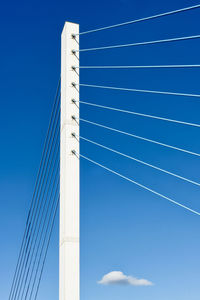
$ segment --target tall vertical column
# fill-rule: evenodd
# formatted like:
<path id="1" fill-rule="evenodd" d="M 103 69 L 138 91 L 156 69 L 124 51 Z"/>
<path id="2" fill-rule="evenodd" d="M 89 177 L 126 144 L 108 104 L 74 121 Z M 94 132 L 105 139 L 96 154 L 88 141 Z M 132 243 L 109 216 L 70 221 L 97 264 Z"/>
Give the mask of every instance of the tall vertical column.
<path id="1" fill-rule="evenodd" d="M 71 116 L 75 116 L 78 121 L 79 115 L 79 108 L 71 101 L 74 99 L 79 100 L 79 69 L 73 70 L 73 66 L 79 66 L 79 54 L 77 51 L 74 55 L 72 50 L 79 50 L 79 36 L 75 34 L 79 34 L 79 25 L 74 23 L 66 22 L 62 33 L 61 44 L 61 111 L 60 144 L 60 244 L 59 267 L 59 300 L 80 300 L 80 265 L 79 232 L 79 159 L 70 152 L 74 150 L 79 154 L 79 142 L 71 136 L 73 132 L 79 136 L 79 124 Z M 72 86 L 72 82 L 76 84 L 76 87 Z"/>

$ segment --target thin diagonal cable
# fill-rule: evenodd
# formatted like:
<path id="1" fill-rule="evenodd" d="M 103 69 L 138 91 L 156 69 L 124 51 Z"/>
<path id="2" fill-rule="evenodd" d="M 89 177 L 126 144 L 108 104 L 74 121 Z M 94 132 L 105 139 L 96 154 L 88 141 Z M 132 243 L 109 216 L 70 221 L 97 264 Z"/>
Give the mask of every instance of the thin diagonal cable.
<path id="1" fill-rule="evenodd" d="M 46 174 L 48 169 L 49 161 L 51 156 L 55 138 L 56 129 L 58 126 L 59 117 L 58 119 L 58 112 L 57 110 L 52 127 L 51 135 L 54 137 L 49 140 L 47 155 L 44 166 L 43 177 L 41 180 L 40 188 L 37 192 L 36 198 L 37 200 L 36 209 L 35 207 L 34 221 L 32 224 L 30 235 L 31 236 L 33 231 L 33 235 L 30 244 L 30 249 L 27 257 L 25 254 L 25 259 L 22 265 L 22 266 L 19 278 L 19 283 L 21 279 L 21 276 L 23 279 L 23 273 L 25 272 L 27 264 L 29 259 L 29 255 L 32 248 L 32 245 L 34 238 L 36 230 L 38 219 L 40 212 L 42 203 L 39 201 L 41 197 L 42 193 L 43 190 L 44 192 L 44 186 L 45 188 L 47 182 Z M 20 291 L 23 284 L 23 280 L 20 285 L 19 284 L 17 288 L 14 296 L 15 298 L 16 300 L 17 294 L 19 298 L 18 292 Z M 36 225 L 34 229 L 34 227 L 35 223 Z M 55 127 L 55 123 L 56 121 L 56 125 Z M 57 117 L 57 122 L 56 120 Z"/>
<path id="2" fill-rule="evenodd" d="M 22 277 L 23 275 L 19 290 L 17 299 L 19 299 L 20 295 L 23 290 L 23 285 L 26 285 L 27 279 L 30 271 L 30 267 L 35 249 L 39 232 L 40 228 L 41 222 L 46 204 L 45 202 L 43 205 L 46 190 L 49 185 L 49 179 L 50 172 L 48 171 L 48 174 L 45 180 L 42 184 L 43 188 L 43 192 L 41 189 L 39 196 L 39 199 L 41 199 L 40 204 L 38 209 L 38 213 L 36 217 L 36 225 L 33 232 L 33 236 L 31 241 L 31 245 L 29 250 L 29 254 L 30 254 L 32 249 L 32 253 L 31 258 L 28 254 L 28 258 L 26 262 L 26 266 L 27 266 L 29 258 L 30 258 L 29 266 L 26 272 L 26 268 L 25 267 Z M 58 132 L 56 135 L 56 128 L 58 128 L 58 126 L 59 116 L 56 123 L 56 125 L 53 136 L 51 147 L 49 154 L 50 154 L 48 158 L 47 165 L 49 167 L 46 171 L 52 169 L 53 159 L 50 162 L 51 153 L 53 158 L 53 155 L 54 157 L 56 147 L 56 143 L 58 139 Z M 38 222 L 39 224 L 38 230 L 37 228 Z M 42 210 L 42 214 L 41 214 L 41 210 Z M 25 282 L 24 284 L 24 280 L 25 278 Z M 40 214 L 41 218 L 40 220 Z M 35 234 L 36 235 L 36 239 L 35 236 Z M 35 241 L 34 240 L 35 237 Z"/>
<path id="3" fill-rule="evenodd" d="M 56 95 L 55 95 L 53 107 L 50 119 L 46 137 L 45 140 L 41 159 L 39 167 L 39 170 L 37 175 L 36 182 L 30 207 L 26 223 L 26 225 L 24 233 L 20 250 L 16 267 L 10 293 L 9 296 L 9 300 L 12 298 L 15 292 L 22 263 L 25 249 L 26 247 L 26 243 L 27 229 L 30 224 L 31 221 L 32 223 L 34 209 L 35 207 L 35 202 L 36 204 L 35 198 L 38 189 L 41 183 L 41 178 L 43 170 L 44 162 L 45 161 L 47 152 L 46 151 L 48 147 L 49 137 L 51 129 L 52 122 L 57 101 L 58 97 L 58 93 L 60 88 L 60 78 L 59 80 L 56 91 Z"/>
<path id="4" fill-rule="evenodd" d="M 24 297 L 25 300 L 27 299 L 31 283 L 31 281 L 33 276 L 35 265 L 36 267 L 36 271 L 34 279 L 31 290 L 30 296 L 28 299 L 31 299 L 34 288 L 35 282 L 37 275 L 43 249 L 47 234 L 50 220 L 53 209 L 55 198 L 55 196 L 53 196 L 55 185 L 57 191 L 59 183 L 58 177 L 59 165 L 59 158 L 58 160 L 55 173 L 55 174 L 52 185 L 49 199 L 48 204 L 45 215 L 40 237 L 37 250 L 35 256 L 34 262 L 33 263 L 32 270 L 28 285 L 26 292 L 25 299 Z M 42 242 L 42 246 L 41 249 L 39 257 L 37 267 L 36 264 L 37 258 L 39 251 L 39 247 L 41 243 Z M 48 222 L 45 231 L 45 223 L 48 219 Z M 44 232 L 44 236 L 43 243 L 42 240 L 42 238 Z M 56 182 L 56 181 L 58 181 L 57 185 Z M 48 213 L 49 215 L 49 220 L 48 217 Z M 56 196 L 56 191 L 55 194 Z M 50 210 L 50 214 L 49 212 Z"/>
<path id="5" fill-rule="evenodd" d="M 24 266 L 25 260 L 27 260 L 29 257 L 29 253 L 27 259 L 26 258 L 26 254 L 28 250 L 29 243 L 31 234 L 32 234 L 32 229 L 34 225 L 35 218 L 34 209 L 36 214 L 38 203 L 38 192 L 40 189 L 42 184 L 43 178 L 44 180 L 45 165 L 48 154 L 48 151 L 50 143 L 50 139 L 49 137 L 48 141 L 45 154 L 44 162 L 43 162 L 41 174 L 39 183 L 38 188 L 36 192 L 35 199 L 34 208 L 32 212 L 32 226 L 29 235 L 28 242 L 27 246 L 25 243 L 24 251 L 23 252 L 24 260 L 22 260 L 21 267 L 21 271 L 20 269 L 18 279 L 18 283 L 16 286 L 15 293 L 13 293 L 13 297 L 11 298 L 15 297 L 15 299 L 18 291 L 20 281 Z M 55 113 L 54 111 L 54 115 L 50 122 L 51 128 L 49 132 L 49 136 L 51 136 L 54 124 L 55 118 Z M 58 98 L 57 104 L 56 106 L 58 107 L 59 100 L 59 96 Z M 25 250 L 25 255 L 24 253 Z"/>
<path id="6" fill-rule="evenodd" d="M 94 51 L 105 50 L 120 48 L 131 47 L 137 46 L 152 45 L 164 43 L 174 42 L 190 40 L 196 39 L 200 38 L 200 35 L 194 35 L 192 36 L 178 37 L 174 38 L 164 39 L 149 41 L 140 42 L 136 42 L 132 43 L 115 45 L 99 47 L 89 48 L 77 50 L 74 50 L 72 51 L 73 53 L 82 52 Z"/>
<path id="7" fill-rule="evenodd" d="M 200 94 L 181 93 L 177 92 L 158 91 L 154 90 L 136 89 L 130 88 L 124 88 L 109 86 L 92 85 L 90 84 L 80 83 L 79 86 L 89 87 L 94 88 L 108 89 L 112 90 L 116 90 L 132 92 L 146 93 L 159 94 L 167 95 L 178 96 L 191 97 L 200 98 Z M 74 83 L 72 83 L 73 85 L 74 87 Z"/>
<path id="8" fill-rule="evenodd" d="M 42 167 L 45 159 L 46 150 L 47 142 L 48 144 L 49 134 L 53 117 L 54 113 L 54 109 L 55 109 L 58 96 L 58 94 L 60 87 L 60 78 L 57 86 L 56 93 L 55 97 L 52 111 L 45 141 L 43 149 L 42 157 L 40 163 L 39 170 L 37 175 L 36 182 L 30 207 L 26 223 L 26 225 L 19 254 L 17 264 L 15 271 L 13 280 L 10 293 L 9 296 L 9 300 L 10 300 L 13 294 L 13 291 L 15 291 L 15 287 L 18 275 L 20 269 L 21 263 L 23 257 L 25 246 L 25 238 L 27 234 L 29 223 L 30 225 L 29 218 L 32 219 L 32 215 L 34 210 L 34 203 L 36 192 L 37 189 L 40 184 L 41 174 Z"/>
<path id="9" fill-rule="evenodd" d="M 55 205 L 56 201 L 56 197 L 58 192 L 59 184 L 59 178 L 58 180 L 55 192 L 54 198 L 51 209 L 50 215 L 48 221 L 48 223 L 45 234 L 45 239 L 43 241 L 42 247 L 41 249 L 39 258 L 37 266 L 35 275 L 31 291 L 30 295 L 29 300 L 33 299 L 32 298 L 33 293 L 36 281 L 39 269 L 42 256 L 46 240 L 49 227 L 53 212 L 53 209 Z"/>
<path id="10" fill-rule="evenodd" d="M 35 216 L 36 221 L 35 222 L 35 229 L 34 227 L 32 228 L 33 234 L 33 236 L 31 240 L 30 247 L 27 259 L 26 260 L 25 268 L 22 269 L 22 273 L 21 274 L 22 278 L 19 290 L 17 295 L 16 296 L 18 295 L 18 300 L 20 296 L 20 294 L 23 290 L 23 285 L 25 286 L 27 281 L 30 268 L 30 264 L 27 270 L 27 267 L 29 259 L 29 257 L 32 261 L 32 257 L 35 249 L 37 238 L 36 238 L 35 242 L 34 239 L 36 233 L 38 236 L 37 226 L 39 219 L 42 207 L 42 203 L 43 202 L 46 189 L 48 181 L 49 174 L 50 174 L 48 170 L 50 170 L 52 165 L 53 160 L 50 160 L 51 156 L 53 157 L 55 153 L 55 149 L 56 142 L 58 139 L 58 133 L 56 134 L 59 123 L 59 111 L 61 110 L 58 110 L 59 105 L 57 105 L 57 109 L 56 111 L 51 133 L 52 136 L 49 148 L 47 154 L 48 152 L 44 173 L 41 186 L 43 187 L 39 190 L 38 201 L 36 211 L 38 214 L 36 212 Z M 32 256 L 30 256 L 31 250 L 33 245 L 33 251 Z M 41 198 L 42 196 L 42 201 L 38 202 Z M 24 280 L 25 278 L 25 282 L 24 284 Z"/>
<path id="11" fill-rule="evenodd" d="M 162 17 L 167 16 L 178 13 L 187 11 L 198 8 L 200 7 L 200 4 L 196 5 L 195 5 L 187 7 L 180 9 L 174 10 L 167 12 L 154 15 L 147 17 L 145 17 L 129 21 L 112 25 L 111 26 L 107 26 L 91 30 L 83 32 L 81 32 L 78 34 L 74 34 L 74 36 L 78 35 L 82 35 L 86 34 L 100 31 L 104 30 L 111 29 L 118 27 L 132 24 L 148 20 L 150 20 Z"/>
<path id="12" fill-rule="evenodd" d="M 53 189 L 55 185 L 55 182 L 59 167 L 59 160 L 56 165 L 56 163 L 58 155 L 59 148 L 59 144 L 55 155 L 55 159 L 53 165 L 51 168 L 52 170 L 47 189 L 48 192 L 47 192 L 45 200 L 45 206 L 43 207 L 42 216 L 45 214 L 45 216 L 43 222 L 43 226 L 42 223 L 42 218 L 38 227 L 38 231 L 36 237 L 36 242 L 38 237 L 40 228 L 42 227 L 40 236 L 37 249 L 36 250 L 35 258 L 33 264 L 31 273 L 27 290 L 29 289 L 30 284 L 32 277 L 36 261 L 39 248 L 44 230 L 45 222 L 49 210 L 50 202 L 52 197 Z M 29 266 L 30 268 L 32 259 L 34 256 L 34 250 L 33 248 L 32 257 Z M 51 193 L 49 198 L 48 200 L 48 195 L 51 187 L 52 185 Z M 45 212 L 46 205 L 48 203 L 46 211 L 46 215 Z M 23 298 L 24 292 L 23 290 L 22 298 Z M 56 170 L 55 172 L 54 174 L 54 170 Z M 35 241 L 35 245 L 36 247 L 36 243 Z M 27 272 L 27 276 L 28 278 L 28 274 Z M 24 288 L 25 290 L 25 286 L 24 284 Z M 52 182 L 53 179 L 53 184 Z M 54 176 L 54 180 L 53 178 Z"/>
<path id="13" fill-rule="evenodd" d="M 109 147 L 108 147 L 96 142 L 81 136 L 76 136 L 83 140 L 88 142 L 92 144 L 107 150 L 116 154 L 120 155 L 124 157 L 135 161 L 139 163 L 147 166 L 162 172 L 175 177 L 182 180 L 195 185 L 200 186 L 200 183 L 194 181 L 184 177 L 177 174 L 163 169 L 151 164 L 136 158 L 118 151 Z"/>
<path id="14" fill-rule="evenodd" d="M 21 299 L 23 299 L 24 294 L 26 289 L 26 293 L 24 299 L 27 299 L 27 297 L 29 290 L 34 270 L 36 263 L 37 258 L 39 249 L 44 231 L 45 227 L 45 223 L 47 218 L 51 202 L 51 201 L 56 179 L 59 168 L 59 161 L 56 165 L 56 159 L 58 155 L 59 147 L 57 147 L 57 152 L 56 150 L 55 159 L 52 168 L 51 177 L 50 177 L 46 195 L 45 200 L 45 205 L 43 208 L 41 215 L 44 216 L 43 223 L 41 218 L 38 228 L 38 231 L 36 235 L 36 239 L 35 246 L 33 250 L 31 259 L 30 260 L 28 271 L 26 275 L 26 278 L 23 290 Z M 26 288 L 26 284 L 27 282 L 28 280 L 28 284 L 27 289 Z M 37 239 L 39 239 L 38 244 L 36 248 L 37 243 Z M 30 271 L 30 275 L 29 282 L 28 277 Z M 50 196 L 48 199 L 49 191 L 50 192 Z M 35 247 L 36 249 L 35 255 L 34 253 Z M 33 261 L 32 268 L 31 266 L 32 260 Z M 54 174 L 54 170 L 55 168 L 56 172 Z M 39 233 L 40 231 L 40 227 L 41 229 L 41 233 Z M 46 208 L 46 212 L 45 214 L 45 210 Z M 51 193 L 50 191 L 51 188 Z"/>
<path id="15" fill-rule="evenodd" d="M 19 278 L 19 283 L 15 292 L 14 298 L 15 300 L 17 296 L 19 297 L 23 283 L 24 277 L 26 273 L 26 269 L 30 255 L 30 252 L 32 248 L 32 244 L 33 242 L 36 229 L 36 227 L 34 228 L 34 221 L 33 224 L 30 235 L 31 236 L 33 230 L 33 236 L 30 243 L 30 249 L 28 253 L 28 256 L 26 256 L 26 254 L 28 250 L 28 248 L 26 248 L 25 258 L 24 259 L 20 273 Z M 48 148 L 47 155 L 47 164 L 45 160 L 46 165 L 44 170 L 44 174 L 46 174 L 49 161 L 52 149 L 53 143 L 51 139 L 50 151 Z M 37 199 L 38 197 L 36 211 L 34 218 L 36 221 L 36 226 L 37 226 L 38 217 L 39 215 L 37 217 L 38 206 L 39 208 L 39 200 L 41 196 L 42 190 L 41 188 L 38 195 L 37 193 Z M 42 188 L 44 187 L 45 183 L 45 176 L 47 175 L 44 175 L 42 179 L 41 184 Z M 55 126 L 54 129 L 53 140 L 54 142 L 55 136 Z M 40 203 L 39 213 L 40 215 L 41 205 L 41 204 Z M 22 278 L 22 282 L 21 279 L 21 277 Z M 58 123 L 58 120 L 57 121 Z M 30 241 L 30 238 L 29 239 Z M 20 282 L 21 281 L 21 284 Z"/>
<path id="16" fill-rule="evenodd" d="M 91 106 L 105 109 L 109 110 L 114 111 L 125 113 L 139 116 L 144 117 L 160 120 L 165 121 L 171 122 L 179 124 L 191 126 L 200 128 L 200 124 L 185 122 L 186 121 L 181 121 L 157 116 L 140 113 L 137 112 L 120 109 L 115 108 L 101 105 L 96 104 L 79 100 L 80 101 L 73 100 L 73 102 L 78 103 L 79 103 Z"/>
<path id="17" fill-rule="evenodd" d="M 89 161 L 94 164 L 116 175 L 138 186 L 158 196 L 167 200 L 172 203 L 189 211 L 199 216 L 200 216 L 200 212 L 194 210 L 172 199 L 150 188 L 140 183 L 125 176 L 103 165 L 83 155 L 79 153 L 78 155 L 88 161 Z"/>
<path id="18" fill-rule="evenodd" d="M 150 69 L 154 68 L 153 69 L 159 68 L 157 69 L 164 68 L 199 68 L 200 66 L 200 64 L 191 64 L 185 65 L 187 64 L 183 64 L 181 65 L 137 65 L 115 66 L 80 66 L 74 66 L 71 68 L 76 69 Z"/>
<path id="19" fill-rule="evenodd" d="M 19 267 L 20 267 L 21 259 L 21 258 L 23 254 L 24 244 L 26 235 L 27 225 L 26 225 L 24 233 L 23 236 L 22 242 L 21 245 L 19 254 L 16 267 L 15 269 L 14 276 L 11 287 L 11 290 L 9 296 L 9 300 L 10 300 L 13 293 L 13 289 L 15 292 L 15 284 L 18 273 Z M 28 218 L 29 218 L 28 216 L 27 220 L 26 224 L 29 223 L 28 222 Z M 38 179 L 38 174 L 37 177 Z M 37 183 L 37 178 L 36 181 Z M 29 214 L 27 215 L 29 216 Z"/>
<path id="20" fill-rule="evenodd" d="M 81 118 L 79 118 L 80 121 L 96 126 L 102 128 L 118 133 L 132 137 L 138 139 L 152 143 L 169 148 L 175 150 L 192 155 L 199 157 L 200 157 L 200 154 L 187 150 L 173 146 L 163 143 L 150 139 L 143 137 L 130 133 L 120 130 L 110 127 L 94 122 Z"/>
<path id="21" fill-rule="evenodd" d="M 36 290 L 36 292 L 34 300 L 36 300 L 38 294 L 41 281 L 43 272 L 46 259 L 48 251 L 51 238 L 54 225 L 55 221 L 55 219 L 59 203 L 59 194 L 58 196 L 57 202 L 56 204 L 56 208 L 54 212 L 53 220 L 52 222 L 50 231 L 48 240 L 46 249 L 44 257 L 42 264 L 42 266 L 39 278 L 38 284 Z"/>

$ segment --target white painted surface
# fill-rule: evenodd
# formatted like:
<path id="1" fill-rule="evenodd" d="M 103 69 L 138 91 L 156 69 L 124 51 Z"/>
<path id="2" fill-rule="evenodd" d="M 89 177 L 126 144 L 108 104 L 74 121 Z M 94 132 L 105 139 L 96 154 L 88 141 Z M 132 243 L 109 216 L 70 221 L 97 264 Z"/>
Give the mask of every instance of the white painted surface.
<path id="1" fill-rule="evenodd" d="M 61 50 L 61 124 L 60 147 L 60 241 L 59 276 L 59 300 L 80 300 L 80 261 L 79 238 L 79 159 L 70 152 L 74 150 L 79 154 L 79 142 L 71 136 L 72 132 L 79 136 L 79 125 L 70 117 L 74 115 L 78 120 L 79 116 L 79 110 L 76 105 L 71 102 L 73 98 L 79 101 L 79 92 L 71 84 L 72 82 L 76 83 L 78 89 L 79 79 L 79 73 L 72 70 L 72 66 L 77 66 L 79 63 L 78 52 L 76 55 L 72 54 L 72 49 L 79 50 L 79 39 L 78 35 L 74 40 L 71 35 L 79 33 L 79 25 L 77 24 L 66 22 L 62 33 Z"/>

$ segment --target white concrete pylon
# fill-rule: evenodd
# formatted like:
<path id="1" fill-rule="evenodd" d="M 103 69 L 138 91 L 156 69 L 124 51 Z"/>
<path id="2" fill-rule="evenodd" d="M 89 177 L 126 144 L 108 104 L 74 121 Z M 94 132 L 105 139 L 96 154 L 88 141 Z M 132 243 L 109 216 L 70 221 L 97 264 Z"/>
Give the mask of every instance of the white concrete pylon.
<path id="1" fill-rule="evenodd" d="M 79 50 L 79 35 L 75 35 L 79 33 L 79 25 L 74 23 L 66 22 L 62 33 L 61 44 L 61 115 L 60 138 L 60 236 L 59 271 L 59 300 L 80 300 L 80 258 L 79 235 L 79 222 L 80 217 L 79 206 L 79 159 L 71 153 L 74 149 L 79 154 L 79 141 L 72 137 L 72 132 L 79 136 L 79 124 L 71 117 L 74 116 L 79 121 L 79 108 L 72 101 L 72 99 L 79 100 L 79 70 L 73 70 L 73 66 L 79 65 L 79 53 L 73 54 L 73 50 Z M 76 83 L 75 87 L 71 84 Z"/>

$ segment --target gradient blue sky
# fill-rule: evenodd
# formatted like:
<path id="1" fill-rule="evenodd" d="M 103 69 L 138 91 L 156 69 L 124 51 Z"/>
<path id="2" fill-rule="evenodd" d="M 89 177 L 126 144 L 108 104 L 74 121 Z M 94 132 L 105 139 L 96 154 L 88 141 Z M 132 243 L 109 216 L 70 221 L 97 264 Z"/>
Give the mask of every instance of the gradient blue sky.
<path id="1" fill-rule="evenodd" d="M 83 31 L 196 4 L 197 1 L 176 0 L 172 1 L 145 0 L 85 1 L 5 1 L 1 3 L 0 18 L 1 43 L 0 48 L 0 60 L 1 64 L 0 83 L 0 141 L 0 237 L 1 241 L 0 258 L 0 300 L 8 298 L 14 271 L 25 225 L 25 221 L 33 190 L 56 87 L 60 72 L 60 36 L 65 20 L 80 23 L 80 30 Z M 199 278 L 200 262 L 199 257 L 200 245 L 199 232 L 200 218 L 117 177 L 85 161 L 81 161 L 81 300 L 117 300 L 121 299 L 164 300 L 199 300 L 200 289 Z M 109 70 L 81 70 L 81 82 L 127 87 L 175 91 L 200 94 L 199 76 L 200 70 Z M 190 98 L 108 91 L 82 88 L 81 93 L 82 100 L 188 121 L 199 123 L 200 100 Z M 199 34 L 200 23 L 199 10 L 186 13 L 81 37 L 80 48 Z M 81 54 L 81 65 L 90 65 L 173 64 L 200 63 L 199 56 L 200 40 L 156 45 L 87 53 Z M 129 138 L 87 125 L 81 124 L 81 134 L 94 140 L 197 181 L 200 181 L 199 169 L 200 163 L 198 158 Z M 182 203 L 200 211 L 200 192 L 199 188 L 107 152 L 82 141 L 81 146 L 82 153 Z M 199 129 L 182 126 L 104 111 L 81 106 L 82 117 L 157 140 L 198 152 L 200 147 Z M 38 299 L 58 299 L 58 221 L 54 232 Z M 103 275 L 114 270 L 152 281 L 155 285 L 151 287 L 113 286 L 101 286 L 96 283 Z"/>

